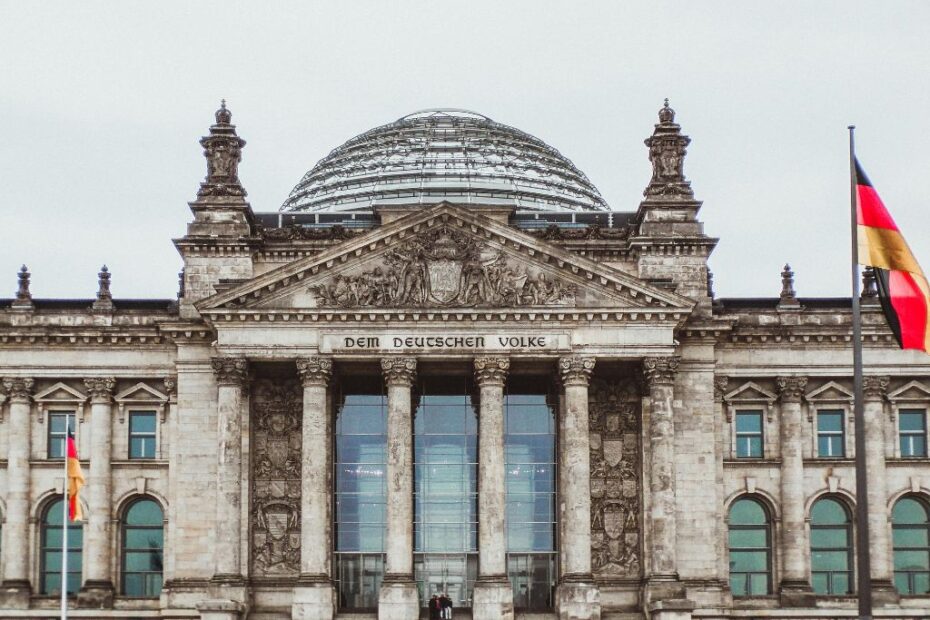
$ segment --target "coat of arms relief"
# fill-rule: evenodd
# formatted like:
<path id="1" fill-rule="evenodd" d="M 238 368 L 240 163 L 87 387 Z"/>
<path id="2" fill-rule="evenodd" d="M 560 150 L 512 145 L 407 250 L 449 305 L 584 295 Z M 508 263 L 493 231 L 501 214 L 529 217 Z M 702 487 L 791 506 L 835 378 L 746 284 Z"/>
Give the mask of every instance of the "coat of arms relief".
<path id="1" fill-rule="evenodd" d="M 591 385 L 589 400 L 589 418 L 591 481 L 592 569 L 596 575 L 604 577 L 639 577 L 641 565 L 641 496 L 640 399 L 634 386 L 596 378 Z"/>
<path id="2" fill-rule="evenodd" d="M 298 575 L 300 568 L 300 547 L 301 455 L 302 389 L 296 380 L 277 381 L 259 379 L 254 382 L 251 396 L 252 452 L 251 558 L 254 575 Z"/>
<path id="3" fill-rule="evenodd" d="M 445 224 L 384 254 L 382 265 L 355 274 L 340 274 L 325 282 L 310 287 L 319 307 L 347 308 L 416 306 L 421 307 L 474 307 L 567 306 L 575 304 L 576 287 L 539 270 L 532 274 L 524 264 L 518 264 L 502 252 Z"/>

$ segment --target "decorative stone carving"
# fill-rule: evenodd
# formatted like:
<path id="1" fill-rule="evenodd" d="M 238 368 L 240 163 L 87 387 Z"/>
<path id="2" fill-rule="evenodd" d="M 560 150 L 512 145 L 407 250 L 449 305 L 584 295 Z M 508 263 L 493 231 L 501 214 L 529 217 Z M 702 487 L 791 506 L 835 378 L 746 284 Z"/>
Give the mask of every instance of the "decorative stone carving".
<path id="1" fill-rule="evenodd" d="M 714 397 L 716 402 L 722 402 L 724 396 L 726 392 L 729 382 L 729 378 L 725 376 L 714 376 Z"/>
<path id="2" fill-rule="evenodd" d="M 796 294 L 794 287 L 794 273 L 791 269 L 789 264 L 785 264 L 783 271 L 781 273 L 782 289 L 780 295 L 779 305 L 798 305 Z"/>
<path id="3" fill-rule="evenodd" d="M 654 357 L 643 359 L 643 376 L 646 382 L 650 386 L 660 384 L 672 384 L 678 369 L 679 361 L 678 357 Z"/>
<path id="4" fill-rule="evenodd" d="M 589 414 L 591 485 L 592 570 L 599 577 L 638 577 L 641 569 L 641 496 L 640 399 L 632 382 L 624 384 L 598 379 L 592 382 L 589 394 Z"/>
<path id="5" fill-rule="evenodd" d="M 214 357 L 211 361 L 212 368 L 215 374 L 218 385 L 235 385 L 242 386 L 246 383 L 248 371 L 248 363 L 245 358 L 235 357 Z"/>
<path id="6" fill-rule="evenodd" d="M 296 225 L 279 228 L 262 228 L 260 232 L 264 239 L 270 241 L 318 240 L 345 240 L 365 232 L 364 229 L 352 230 L 338 224 L 322 228 L 313 228 Z"/>
<path id="7" fill-rule="evenodd" d="M 3 391 L 11 401 L 15 400 L 20 401 L 29 401 L 34 389 L 34 380 L 30 378 L 14 377 L 16 378 L 3 378 L 2 383 Z"/>
<path id="8" fill-rule="evenodd" d="M 304 386 L 317 385 L 327 386 L 332 374 L 332 363 L 331 359 L 324 357 L 312 357 L 310 358 L 297 358 L 296 363 L 298 373 Z"/>
<path id="9" fill-rule="evenodd" d="M 482 306 L 510 307 L 525 306 L 557 306 L 574 305 L 577 290 L 540 270 L 531 275 L 523 264 L 516 264 L 502 253 L 450 226 L 442 225 L 389 251 L 384 257 L 383 265 L 357 274 L 337 275 L 328 282 L 311 286 L 309 290 L 317 297 L 318 306 L 343 308 L 417 306 L 421 307 Z"/>
<path id="10" fill-rule="evenodd" d="M 563 228 L 555 224 L 550 224 L 544 229 L 538 229 L 525 231 L 534 236 L 547 240 L 557 241 L 562 240 L 599 240 L 603 239 L 620 240 L 630 237 L 633 231 L 628 225 L 615 228 L 604 228 L 597 224 L 593 224 L 582 228 Z"/>
<path id="11" fill-rule="evenodd" d="M 92 402 L 110 402 L 112 398 L 112 394 L 116 384 L 115 378 L 111 377 L 95 378 L 84 378 L 84 384 Z"/>
<path id="12" fill-rule="evenodd" d="M 808 378 L 800 376 L 780 376 L 776 378 L 776 385 L 780 398 L 784 402 L 800 402 L 808 382 Z"/>
<path id="13" fill-rule="evenodd" d="M 559 359 L 559 369 L 560 375 L 563 385 L 579 385 L 588 386 L 595 364 L 595 358 L 591 357 L 573 356 L 566 356 Z"/>
<path id="14" fill-rule="evenodd" d="M 881 400 L 886 396 L 890 380 L 889 376 L 863 376 L 863 395 L 866 400 Z"/>
<path id="15" fill-rule="evenodd" d="M 238 178 L 238 165 L 241 160 L 241 149 L 247 143 L 236 135 L 235 125 L 231 125 L 231 113 L 227 108 L 223 99 L 220 109 L 215 113 L 216 123 L 210 127 L 210 135 L 202 138 L 199 143 L 204 147 L 204 155 L 207 160 L 207 175 L 198 192 L 198 197 L 215 196 L 229 196 L 244 197 L 246 193 Z"/>
<path id="16" fill-rule="evenodd" d="M 412 385 L 416 375 L 417 362 L 415 358 L 407 357 L 389 357 L 381 359 L 381 366 L 385 381 L 388 384 Z"/>
<path id="17" fill-rule="evenodd" d="M 251 552 L 253 575 L 298 575 L 300 571 L 301 514 L 302 391 L 298 381 L 258 379 L 253 386 L 251 404 L 252 436 L 252 461 Z"/>
<path id="18" fill-rule="evenodd" d="M 26 266 L 27 265 L 23 265 L 17 275 L 18 279 L 18 289 L 14 300 L 11 305 L 14 308 L 18 308 L 22 310 L 35 308 L 32 300 L 32 296 L 30 290 L 30 279 L 31 275 Z"/>
<path id="19" fill-rule="evenodd" d="M 668 99 L 666 99 L 663 107 L 659 112 L 659 122 L 655 127 L 653 135 L 644 142 L 649 149 L 649 158 L 653 168 L 653 176 L 644 193 L 645 196 L 693 196 L 693 192 L 683 173 L 683 163 L 690 138 L 681 134 L 681 127 L 674 122 L 674 110 L 669 107 Z"/>
<path id="20" fill-rule="evenodd" d="M 862 290 L 860 296 L 862 300 L 869 300 L 877 298 L 878 294 L 876 286 L 876 278 L 874 269 L 870 266 L 866 266 L 863 271 L 861 276 L 862 282 Z"/>
<path id="21" fill-rule="evenodd" d="M 503 385 L 510 367 L 510 359 L 503 357 L 494 357 L 486 356 L 475 358 L 474 365 L 476 380 L 479 385 L 492 384 L 498 384 Z"/>
<path id="22" fill-rule="evenodd" d="M 163 379 L 163 384 L 165 389 L 165 393 L 170 396 L 176 394 L 177 390 L 177 378 L 173 376 L 168 376 Z"/>

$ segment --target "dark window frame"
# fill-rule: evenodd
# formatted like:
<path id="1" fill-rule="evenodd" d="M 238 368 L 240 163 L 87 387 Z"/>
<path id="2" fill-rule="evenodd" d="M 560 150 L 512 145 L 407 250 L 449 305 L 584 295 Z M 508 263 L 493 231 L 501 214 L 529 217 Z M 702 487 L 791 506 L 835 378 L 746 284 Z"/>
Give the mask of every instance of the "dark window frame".
<path id="1" fill-rule="evenodd" d="M 163 588 L 164 570 L 164 510 L 159 501 L 152 497 L 146 495 L 137 497 L 127 504 L 122 512 L 122 517 L 120 537 L 120 596 L 135 599 L 158 599 Z M 162 515 L 162 522 L 158 525 L 133 525 L 128 523 L 128 516 L 133 507 L 143 502 L 151 502 L 157 506 Z M 149 571 L 129 570 L 127 565 L 129 553 L 138 553 L 146 551 L 150 552 L 157 549 L 161 554 L 162 571 Z M 155 531 L 161 532 L 162 540 L 161 548 L 129 548 L 127 539 L 130 531 L 136 530 Z M 143 574 L 143 589 L 147 592 L 142 595 L 127 594 L 126 580 L 127 575 Z M 149 581 L 147 576 L 156 574 L 161 575 L 161 581 L 156 593 L 148 593 Z"/>
<path id="2" fill-rule="evenodd" d="M 63 460 L 66 456 L 66 442 L 68 427 L 75 433 L 75 438 L 77 441 L 77 424 L 75 423 L 76 411 L 65 409 L 56 409 L 47 412 L 46 423 L 46 460 Z M 53 420 L 65 417 L 68 421 L 68 425 L 63 432 L 53 432 Z M 53 445 L 57 445 L 60 443 L 61 449 L 61 454 L 53 454 Z"/>
<path id="3" fill-rule="evenodd" d="M 747 598 L 772 595 L 773 591 L 774 571 L 774 556 L 772 524 L 773 520 L 772 514 L 766 502 L 753 495 L 743 495 L 734 500 L 730 505 L 727 515 L 727 534 L 734 530 L 741 531 L 752 531 L 765 530 L 765 544 L 764 548 L 750 547 L 742 547 L 734 550 L 739 552 L 753 552 L 764 551 L 766 555 L 766 568 L 764 572 L 756 571 L 730 571 L 730 581 L 731 585 L 734 575 L 745 575 L 745 584 L 746 594 L 739 594 L 733 593 L 734 598 Z M 734 508 L 738 503 L 744 501 L 753 502 L 761 508 L 765 517 L 765 524 L 733 524 L 730 517 Z M 766 575 L 766 593 L 751 593 L 752 575 Z M 734 551 L 727 540 L 727 547 L 728 561 Z"/>
<path id="4" fill-rule="evenodd" d="M 900 408 L 898 411 L 898 424 L 899 444 L 900 454 L 901 458 L 926 458 L 928 454 L 927 445 L 927 410 L 924 408 Z M 904 415 L 921 414 L 922 428 L 918 430 L 905 430 L 901 428 Z M 915 453 L 914 448 L 914 439 L 918 436 L 923 442 L 921 453 Z M 905 439 L 910 448 L 905 453 Z"/>
<path id="5" fill-rule="evenodd" d="M 811 540 L 810 544 L 811 582 L 815 574 L 825 574 L 827 578 L 827 592 L 814 594 L 821 596 L 840 596 L 856 594 L 855 575 L 855 532 L 853 526 L 852 511 L 844 500 L 832 495 L 826 495 L 818 498 L 811 504 L 810 519 Z M 828 500 L 838 503 L 844 512 L 846 519 L 844 524 L 816 524 L 813 519 L 813 510 L 817 503 L 824 500 Z M 824 552 L 846 552 L 846 570 L 813 570 L 813 556 L 815 551 Z M 845 530 L 848 543 L 846 547 L 814 547 L 814 533 L 819 530 Z M 848 587 L 846 592 L 834 592 L 833 582 L 835 574 L 846 574 Z"/>
<path id="6" fill-rule="evenodd" d="M 737 459 L 760 459 L 765 457 L 765 423 L 764 412 L 760 409 L 736 409 L 734 420 L 735 448 L 734 454 Z M 748 432 L 739 430 L 739 418 L 749 416 L 758 417 L 759 423 L 759 432 Z M 756 437 L 759 439 L 759 454 L 752 454 L 752 446 L 751 439 Z M 740 439 L 746 439 L 747 454 L 740 454 Z"/>
<path id="7" fill-rule="evenodd" d="M 930 556 L 930 505 L 925 498 L 912 494 L 907 494 L 898 499 L 892 509 L 892 549 L 893 571 L 894 581 L 897 588 L 897 577 L 900 573 L 906 576 L 908 587 L 906 591 L 897 590 L 901 596 L 926 596 L 930 591 L 930 586 L 926 591 L 916 592 L 914 587 L 915 575 L 924 575 L 930 584 L 930 570 L 898 570 L 894 565 L 895 556 L 899 551 L 904 552 L 920 551 Z M 918 502 L 924 511 L 926 520 L 922 524 L 910 523 L 894 523 L 894 509 L 902 500 L 910 500 Z M 915 531 L 924 531 L 927 544 L 921 547 L 913 546 L 900 547 L 895 545 L 894 541 L 896 532 L 908 530 Z"/>
<path id="8" fill-rule="evenodd" d="M 49 529 L 61 530 L 65 527 L 63 514 L 59 524 L 47 523 L 53 508 L 63 513 L 64 509 L 63 505 L 65 498 L 60 495 L 56 495 L 48 501 L 41 514 L 39 538 L 39 594 L 45 596 L 59 595 L 60 591 L 49 591 L 47 580 L 49 575 L 60 576 L 60 569 L 47 571 L 48 553 L 62 553 L 61 545 L 50 547 L 47 543 Z M 83 581 L 83 561 L 79 570 L 74 569 L 75 562 L 71 562 L 72 557 L 82 558 L 83 550 L 83 523 L 68 522 L 67 526 L 69 534 L 68 545 L 68 555 L 69 559 L 68 576 L 77 575 L 78 585 L 76 591 L 68 593 L 68 598 L 75 598 Z M 76 531 L 81 532 L 81 544 L 77 547 L 72 546 L 76 537 L 71 534 Z M 63 584 L 66 589 L 67 584 Z"/>
<path id="9" fill-rule="evenodd" d="M 847 413 L 845 409 L 839 408 L 818 408 L 816 412 L 816 421 L 817 458 L 828 459 L 833 459 L 846 458 L 847 454 L 846 445 L 846 433 Z M 829 430 L 823 431 L 820 427 L 821 415 L 836 415 L 838 414 L 840 418 L 840 431 L 835 431 Z M 821 438 L 825 438 L 829 439 L 828 445 L 832 448 L 835 439 L 839 438 L 839 454 L 821 454 L 820 448 Z"/>
<path id="10" fill-rule="evenodd" d="M 159 426 L 157 412 L 153 409 L 129 409 L 127 427 L 128 439 L 127 456 L 129 460 L 152 460 L 158 458 L 158 444 Z M 133 417 L 151 416 L 155 424 L 155 429 L 150 432 L 133 432 Z M 144 456 L 144 448 L 143 450 L 143 456 L 133 456 L 133 438 L 143 439 L 143 449 L 146 445 L 146 441 L 150 439 L 152 444 L 152 452 L 151 456 Z"/>

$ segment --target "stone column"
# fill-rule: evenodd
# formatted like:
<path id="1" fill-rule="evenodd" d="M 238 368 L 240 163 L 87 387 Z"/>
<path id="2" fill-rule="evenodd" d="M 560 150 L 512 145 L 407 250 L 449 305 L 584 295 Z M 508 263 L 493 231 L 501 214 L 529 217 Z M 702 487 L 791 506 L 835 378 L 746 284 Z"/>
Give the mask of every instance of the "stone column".
<path id="1" fill-rule="evenodd" d="M 248 363 L 245 358 L 233 357 L 215 357 L 211 361 L 218 388 L 217 399 L 217 460 L 216 483 L 216 519 L 215 526 L 213 591 L 218 600 L 206 602 L 202 613 L 215 614 L 209 617 L 235 618 L 239 612 L 228 609 L 230 601 L 236 610 L 242 610 L 245 597 L 245 586 L 241 559 L 242 427 L 244 392 L 248 378 Z"/>
<path id="2" fill-rule="evenodd" d="M 883 427 L 885 419 L 883 403 L 890 380 L 888 376 L 865 376 L 863 380 L 864 429 L 855 428 L 855 432 L 865 432 L 866 451 L 864 456 L 867 475 L 867 484 L 869 539 L 869 549 L 871 561 L 871 573 L 870 577 L 873 602 L 878 605 L 899 602 L 899 597 L 892 581 L 892 560 L 889 543 L 889 517 L 887 505 L 887 485 L 885 461 Z"/>
<path id="3" fill-rule="evenodd" d="M 111 462 L 112 456 L 112 396 L 116 381 L 113 377 L 84 379 L 84 384 L 90 398 L 91 406 L 89 431 L 90 435 L 90 464 L 87 483 L 88 516 L 84 529 L 84 556 L 83 583 L 79 596 L 79 603 L 82 607 L 101 608 L 112 607 L 114 591 L 111 568 L 112 548 L 112 520 L 111 516 L 112 498 Z"/>
<path id="4" fill-rule="evenodd" d="M 513 616 L 513 600 L 512 587 L 506 573 L 506 537 L 505 522 L 506 506 L 504 428 L 504 387 L 510 364 L 509 359 L 502 357 L 479 357 L 474 360 L 475 377 L 480 390 L 478 506 L 479 534 L 479 575 L 474 587 L 472 615 L 475 620 L 511 620 Z"/>
<path id="5" fill-rule="evenodd" d="M 335 616 L 336 600 L 331 574 L 330 553 L 332 549 L 331 450 L 331 421 L 328 404 L 328 386 L 332 371 L 332 361 L 325 357 L 297 359 L 296 365 L 303 385 L 301 514 L 301 572 L 294 594 L 291 618 L 295 620 L 330 620 Z"/>
<path id="6" fill-rule="evenodd" d="M 0 585 L 0 606 L 7 608 L 27 609 L 31 592 L 29 558 L 30 467 L 31 445 L 31 415 L 34 381 L 30 378 L 8 378 L 1 382 L 9 403 L 9 421 L 6 426 L 8 437 L 6 509 L 2 544 L 3 581 Z"/>
<path id="7" fill-rule="evenodd" d="M 415 358 L 391 357 L 380 360 L 387 388 L 387 502 L 386 569 L 379 596 L 378 620 L 408 620 L 419 617 L 418 593 L 413 573 L 413 469 L 412 386 L 415 376 L 417 363 Z"/>
<path id="8" fill-rule="evenodd" d="M 600 594 L 591 572 L 591 509 L 588 398 L 588 388 L 595 361 L 593 357 L 569 356 L 559 359 L 559 367 L 564 393 L 563 409 L 559 426 L 560 439 L 559 448 L 560 475 L 559 479 L 561 540 L 560 545 L 560 578 L 556 593 L 557 610 L 561 620 L 600 620 Z"/>
<path id="9" fill-rule="evenodd" d="M 807 377 L 791 376 L 776 377 L 776 384 L 780 397 L 781 490 L 782 528 L 782 545 L 781 552 L 783 560 L 782 580 L 780 586 L 781 605 L 796 607 L 813 605 L 813 598 L 809 578 L 809 546 L 805 518 L 805 495 L 804 488 L 802 418 L 801 401 L 808 381 Z"/>
<path id="10" fill-rule="evenodd" d="M 651 547 L 648 551 L 649 559 L 649 587 L 647 591 L 650 606 L 657 601 L 681 599 L 684 593 L 679 583 L 677 568 L 677 534 L 675 488 L 675 439 L 673 403 L 674 397 L 674 383 L 679 364 L 678 357 L 658 357 L 643 359 L 643 377 L 649 389 L 649 480 L 650 500 L 647 518 L 650 533 Z"/>

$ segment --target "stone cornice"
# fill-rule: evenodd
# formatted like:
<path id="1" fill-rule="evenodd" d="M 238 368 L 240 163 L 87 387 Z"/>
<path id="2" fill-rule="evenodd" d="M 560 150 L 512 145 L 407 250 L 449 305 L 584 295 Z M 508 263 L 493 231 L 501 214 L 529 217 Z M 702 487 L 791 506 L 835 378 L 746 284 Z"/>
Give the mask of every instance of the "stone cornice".
<path id="1" fill-rule="evenodd" d="M 297 370 L 304 387 L 317 386 L 321 386 L 325 387 L 329 382 L 332 375 L 332 360 L 328 357 L 316 357 L 297 358 L 296 362 Z"/>
<path id="2" fill-rule="evenodd" d="M 491 356 L 482 356 L 475 358 L 473 362 L 476 380 L 479 386 L 488 385 L 504 385 L 510 366 L 510 361 L 507 357 Z"/>

